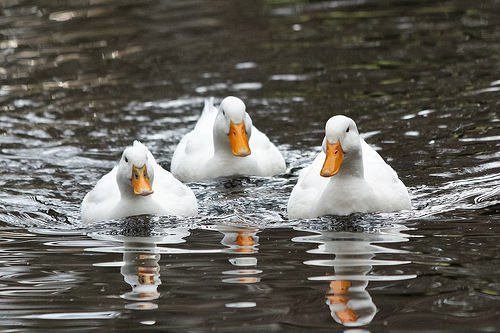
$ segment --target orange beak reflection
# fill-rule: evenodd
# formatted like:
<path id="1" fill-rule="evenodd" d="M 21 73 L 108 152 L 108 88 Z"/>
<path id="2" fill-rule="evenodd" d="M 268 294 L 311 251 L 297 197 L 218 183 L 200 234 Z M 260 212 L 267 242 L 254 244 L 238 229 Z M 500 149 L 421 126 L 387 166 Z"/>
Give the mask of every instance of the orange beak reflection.
<path id="1" fill-rule="evenodd" d="M 327 139 L 327 145 L 326 158 L 321 171 L 320 175 L 324 177 L 330 177 L 336 175 L 339 171 L 342 162 L 345 155 L 344 151 L 343 151 L 339 140 L 334 144 L 330 144 Z"/>
<path id="2" fill-rule="evenodd" d="M 335 313 L 341 321 L 343 323 L 351 323 L 356 322 L 359 317 L 355 312 L 353 309 L 347 308 L 346 309 L 339 311 L 335 311 Z"/>
<path id="3" fill-rule="evenodd" d="M 330 304 L 342 304 L 346 305 L 344 309 L 335 312 L 336 316 L 339 318 L 342 323 L 353 323 L 357 321 L 359 317 L 354 310 L 346 306 L 348 301 L 349 301 L 349 297 L 345 295 L 348 293 L 351 286 L 351 282 L 346 280 L 337 280 L 330 282 L 330 291 L 327 295 L 327 297 L 330 301 Z"/>
<path id="4" fill-rule="evenodd" d="M 249 145 L 246 131 L 244 121 L 239 124 L 234 124 L 231 120 L 230 124 L 229 139 L 231 145 L 232 151 L 235 156 L 244 157 L 250 155 L 251 151 Z"/>
<path id="5" fill-rule="evenodd" d="M 146 165 L 143 165 L 140 169 L 133 164 L 132 177 L 132 185 L 134 189 L 134 194 L 141 196 L 146 196 L 152 194 L 153 192 L 152 188 L 150 184 L 148 175 Z"/>
<path id="6" fill-rule="evenodd" d="M 343 294 L 347 293 L 349 288 L 351 287 L 351 282 L 346 280 L 335 280 L 330 282 L 330 287 L 334 293 Z"/>
<path id="7" fill-rule="evenodd" d="M 236 239 L 236 242 L 239 247 L 238 252 L 242 253 L 247 252 L 245 253 L 250 253 L 254 252 L 254 250 L 253 246 L 255 243 L 251 234 L 247 235 L 251 232 L 238 232 L 238 235 Z"/>

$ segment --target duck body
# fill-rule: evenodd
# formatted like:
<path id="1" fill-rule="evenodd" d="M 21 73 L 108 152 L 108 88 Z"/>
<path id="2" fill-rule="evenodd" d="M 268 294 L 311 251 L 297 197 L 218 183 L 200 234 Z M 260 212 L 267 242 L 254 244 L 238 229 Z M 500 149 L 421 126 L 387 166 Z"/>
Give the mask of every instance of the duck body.
<path id="1" fill-rule="evenodd" d="M 334 116 L 327 122 L 325 139 L 323 140 L 322 151 L 311 164 L 300 173 L 298 181 L 291 193 L 288 205 L 288 212 L 289 218 L 312 218 L 328 214 L 343 215 L 359 212 L 363 213 L 374 212 L 390 212 L 411 209 L 409 194 L 405 186 L 398 177 L 396 172 L 383 160 L 381 156 L 360 137 L 356 125 L 352 119 L 344 116 Z"/>
<path id="2" fill-rule="evenodd" d="M 171 215 L 191 216 L 197 214 L 198 207 L 196 198 L 190 188 L 183 184 L 158 164 L 149 150 L 139 141 L 134 141 L 133 147 L 125 149 L 119 164 L 100 179 L 96 185 L 84 198 L 81 205 L 81 214 L 83 223 L 88 223 L 144 214 Z"/>
<path id="3" fill-rule="evenodd" d="M 218 109 L 213 106 L 213 98 L 205 100 L 205 106 L 195 128 L 181 140 L 173 155 L 171 166 L 171 171 L 175 177 L 183 181 L 198 181 L 234 175 L 272 176 L 285 171 L 285 162 L 283 156 L 267 136 L 254 126 L 250 117 L 246 112 L 244 103 L 238 98 L 230 96 L 224 99 Z"/>

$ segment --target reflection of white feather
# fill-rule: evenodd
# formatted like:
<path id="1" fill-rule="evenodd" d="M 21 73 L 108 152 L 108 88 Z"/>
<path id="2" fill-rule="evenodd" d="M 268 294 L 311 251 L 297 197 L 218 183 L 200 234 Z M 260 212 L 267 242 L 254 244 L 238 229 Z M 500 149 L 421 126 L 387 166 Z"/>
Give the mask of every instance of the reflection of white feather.
<path id="1" fill-rule="evenodd" d="M 245 106 L 241 100 L 235 97 L 228 97 L 222 101 L 219 110 L 213 106 L 213 98 L 206 100 L 204 109 L 194 129 L 181 140 L 173 155 L 171 166 L 172 173 L 179 179 L 183 181 L 199 181 L 223 176 L 238 175 L 272 176 L 285 171 L 285 163 L 282 155 L 268 137 L 252 125 L 252 120 L 245 110 Z M 233 155 L 228 137 L 230 120 L 235 124 L 244 121 L 251 154 L 243 157 Z"/>
<path id="2" fill-rule="evenodd" d="M 288 213 L 290 218 L 311 218 L 329 214 L 346 215 L 357 212 L 390 212 L 407 209 L 411 209 L 409 195 L 405 186 L 399 179 L 395 171 L 385 163 L 378 153 L 360 138 L 356 125 L 351 119 L 344 116 L 337 116 L 332 118 L 327 122 L 323 150 L 312 163 L 301 172 L 298 181 L 291 194 L 288 206 Z M 320 175 L 326 156 L 326 141 L 332 144 L 339 141 L 345 156 L 337 174 L 328 178 Z"/>
<path id="3" fill-rule="evenodd" d="M 378 244 L 404 242 L 408 241 L 408 236 L 400 232 L 406 229 L 406 226 L 392 225 L 375 233 L 321 231 L 304 229 L 299 230 L 312 232 L 316 234 L 292 238 L 293 242 L 304 242 L 317 244 L 317 248 L 308 250 L 308 253 L 322 254 L 326 257 L 335 259 L 317 259 L 305 261 L 304 264 L 322 267 L 330 267 L 334 270 L 326 270 L 326 274 L 309 277 L 308 280 L 323 281 L 330 283 L 326 295 L 326 304 L 329 306 L 332 318 L 338 323 L 348 327 L 353 327 L 367 325 L 372 321 L 377 311 L 376 306 L 367 290 L 368 283 L 372 280 L 381 281 L 394 281 L 412 279 L 417 275 L 410 275 L 396 274 L 392 275 L 378 274 L 370 274 L 374 266 L 396 266 L 411 263 L 410 261 L 388 260 L 374 260 L 376 253 L 397 253 L 406 251 L 392 249 Z M 395 268 L 396 272 L 401 269 Z"/>
<path id="4" fill-rule="evenodd" d="M 139 141 L 134 141 L 134 145 L 125 150 L 119 163 L 112 171 L 102 177 L 93 189 L 85 197 L 80 208 L 83 222 L 87 223 L 143 214 L 174 215 L 197 215 L 197 201 L 192 191 L 178 180 L 170 173 L 157 164 L 151 152 Z M 146 165 L 153 192 L 146 196 L 135 196 L 131 183 L 132 171 L 132 165 L 141 166 Z"/>
<path id="5" fill-rule="evenodd" d="M 161 257 L 160 253 L 168 252 L 170 248 L 162 247 L 158 247 L 158 244 L 177 244 L 185 242 L 184 238 L 190 235 L 189 229 L 184 227 L 174 228 L 154 228 L 154 234 L 147 236 L 129 236 L 96 232 L 88 234 L 91 238 L 107 242 L 118 243 L 123 243 L 119 246 L 114 246 L 91 248 L 85 249 L 89 251 L 109 253 L 123 252 L 123 263 L 120 271 L 123 276 L 125 282 L 129 284 L 132 290 L 122 294 L 121 297 L 125 299 L 138 302 L 127 304 L 125 308 L 147 310 L 157 308 L 157 304 L 150 302 L 160 297 L 160 294 L 157 289 L 161 283 L 159 262 Z M 145 221 L 138 221 L 134 219 L 134 225 L 136 221 L 141 233 L 149 229 L 143 227 Z M 110 263 L 99 263 L 94 265 L 101 266 L 109 266 L 114 267 L 118 262 L 112 262 Z M 146 225 L 151 221 L 146 217 Z M 130 234 L 134 234 L 133 230 Z"/>

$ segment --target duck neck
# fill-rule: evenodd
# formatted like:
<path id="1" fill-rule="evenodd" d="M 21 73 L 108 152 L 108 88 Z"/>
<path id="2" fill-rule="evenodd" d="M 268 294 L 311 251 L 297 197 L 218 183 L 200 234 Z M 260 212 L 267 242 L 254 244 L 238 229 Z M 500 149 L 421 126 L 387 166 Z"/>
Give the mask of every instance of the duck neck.
<path id="1" fill-rule="evenodd" d="M 121 198 L 126 200 L 129 199 L 133 198 L 135 195 L 134 191 L 132 186 L 119 181 L 118 180 L 118 185 L 121 197 Z"/>
<path id="2" fill-rule="evenodd" d="M 217 131 L 214 131 L 213 135 L 214 147 L 214 155 L 232 155 L 232 149 L 227 135 L 221 133 Z"/>
<path id="3" fill-rule="evenodd" d="M 363 158 L 360 152 L 351 152 L 350 156 L 346 156 L 338 173 L 335 177 L 344 178 L 364 178 L 364 173 Z"/>

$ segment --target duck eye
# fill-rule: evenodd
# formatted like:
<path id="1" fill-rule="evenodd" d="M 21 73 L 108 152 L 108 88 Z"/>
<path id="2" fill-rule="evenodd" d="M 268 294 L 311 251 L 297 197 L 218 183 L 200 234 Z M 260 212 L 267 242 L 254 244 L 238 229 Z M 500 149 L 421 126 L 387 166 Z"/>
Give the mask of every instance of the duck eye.
<path id="1" fill-rule="evenodd" d="M 125 162 L 128 163 L 128 158 L 126 157 L 124 157 Z"/>
<path id="2" fill-rule="evenodd" d="M 348 133 L 350 129 L 349 126 L 346 131 L 346 133 Z"/>

